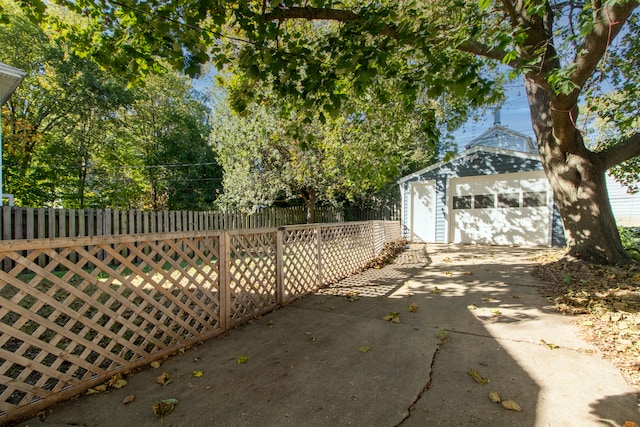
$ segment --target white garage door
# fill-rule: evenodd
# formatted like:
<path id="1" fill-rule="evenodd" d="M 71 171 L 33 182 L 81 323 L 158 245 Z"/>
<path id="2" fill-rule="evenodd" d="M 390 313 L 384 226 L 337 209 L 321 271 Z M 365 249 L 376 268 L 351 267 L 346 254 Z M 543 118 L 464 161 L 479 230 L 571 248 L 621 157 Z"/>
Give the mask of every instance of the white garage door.
<path id="1" fill-rule="evenodd" d="M 552 206 L 551 191 L 542 171 L 500 175 L 467 177 L 450 179 L 449 186 L 450 238 L 455 243 L 470 243 L 508 245 L 549 245 Z"/>
<path id="2" fill-rule="evenodd" d="M 435 206 L 436 198 L 435 181 L 427 181 L 429 182 L 411 183 L 411 233 L 410 240 L 416 242 L 435 242 Z"/>

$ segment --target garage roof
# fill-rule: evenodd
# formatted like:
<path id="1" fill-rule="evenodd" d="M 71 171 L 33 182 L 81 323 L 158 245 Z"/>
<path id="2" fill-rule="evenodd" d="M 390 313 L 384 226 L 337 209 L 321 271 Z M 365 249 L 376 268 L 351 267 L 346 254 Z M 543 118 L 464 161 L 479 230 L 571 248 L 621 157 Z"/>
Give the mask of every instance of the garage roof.
<path id="1" fill-rule="evenodd" d="M 503 155 L 521 158 L 531 160 L 540 160 L 540 157 L 538 153 L 529 153 L 483 146 L 477 146 L 464 151 L 454 158 L 450 160 L 436 163 L 399 179 L 398 182 L 400 184 L 413 179 L 425 173 L 439 168 L 446 164 L 464 159 L 466 157 L 470 159 L 477 153 L 480 152 L 490 153 L 498 155 Z"/>
<path id="2" fill-rule="evenodd" d="M 0 62 L 0 105 L 3 105 L 9 98 L 21 82 L 26 74 L 24 71 L 7 65 Z"/>

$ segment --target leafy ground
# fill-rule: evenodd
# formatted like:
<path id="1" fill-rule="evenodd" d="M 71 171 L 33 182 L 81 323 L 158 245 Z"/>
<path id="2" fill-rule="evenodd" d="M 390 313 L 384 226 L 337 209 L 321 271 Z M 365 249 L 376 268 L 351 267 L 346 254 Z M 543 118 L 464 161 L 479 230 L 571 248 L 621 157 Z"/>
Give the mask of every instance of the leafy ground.
<path id="1" fill-rule="evenodd" d="M 550 285 L 543 290 L 544 294 L 558 311 L 576 316 L 576 322 L 580 324 L 586 339 L 598 347 L 605 358 L 613 362 L 620 370 L 630 384 L 640 391 L 640 262 L 622 267 L 606 267 L 563 258 L 565 250 L 554 250 L 541 253 L 536 260 L 539 264 L 534 274 Z M 640 245 L 640 232 L 637 239 L 625 243 L 631 255 Z"/>

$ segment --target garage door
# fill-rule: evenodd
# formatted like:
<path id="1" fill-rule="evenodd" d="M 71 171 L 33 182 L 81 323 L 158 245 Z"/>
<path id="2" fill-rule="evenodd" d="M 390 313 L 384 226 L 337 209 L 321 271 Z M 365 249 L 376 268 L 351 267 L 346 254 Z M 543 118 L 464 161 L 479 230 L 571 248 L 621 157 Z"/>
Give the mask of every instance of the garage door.
<path id="1" fill-rule="evenodd" d="M 411 233 L 410 240 L 416 242 L 434 242 L 435 240 L 435 181 L 427 181 L 429 182 L 411 183 Z"/>
<path id="2" fill-rule="evenodd" d="M 469 177 L 451 179 L 449 183 L 450 235 L 450 242 L 463 243 L 509 245 L 549 245 L 552 204 L 549 186 L 543 172 L 527 172 L 524 173 Z"/>

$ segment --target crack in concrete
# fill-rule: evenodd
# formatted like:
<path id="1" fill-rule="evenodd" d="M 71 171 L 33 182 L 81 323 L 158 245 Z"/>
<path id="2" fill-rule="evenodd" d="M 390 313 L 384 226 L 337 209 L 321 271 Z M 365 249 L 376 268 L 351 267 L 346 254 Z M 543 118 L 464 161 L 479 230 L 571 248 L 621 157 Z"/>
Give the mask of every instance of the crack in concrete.
<path id="1" fill-rule="evenodd" d="M 432 383 L 435 363 L 440 350 L 442 346 L 446 340 L 446 338 L 442 338 L 436 346 L 431 362 L 430 366 L 430 370 L 427 381 L 424 387 L 419 392 L 416 397 L 411 403 L 408 407 L 406 412 L 400 422 L 393 427 L 398 427 L 407 421 L 410 417 L 412 412 L 415 408 L 415 406 L 424 394 L 424 393 L 430 389 Z"/>

